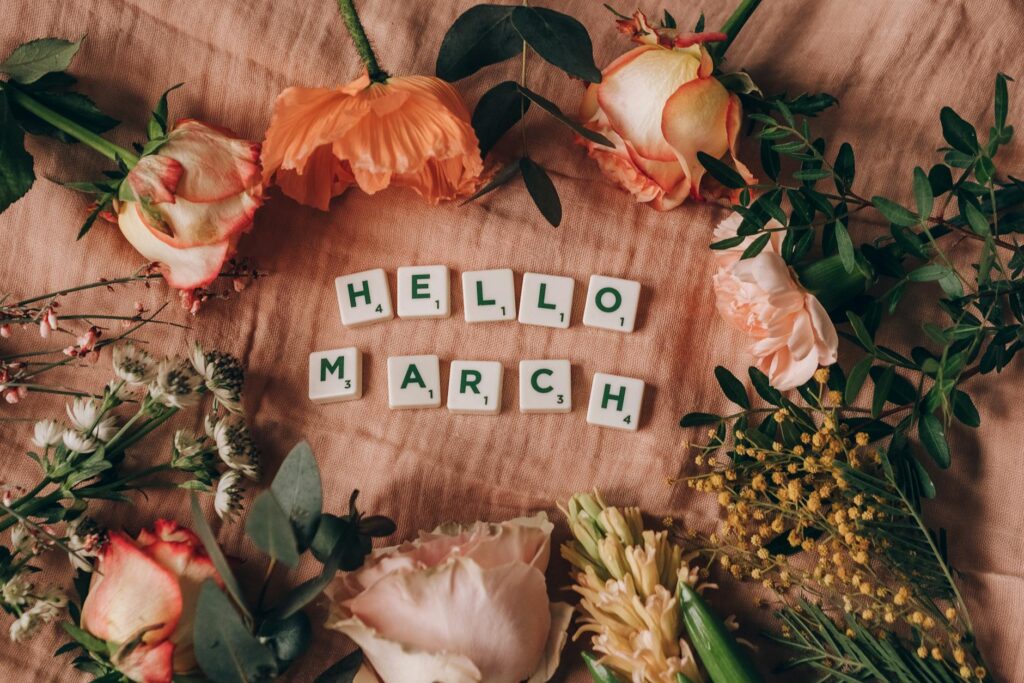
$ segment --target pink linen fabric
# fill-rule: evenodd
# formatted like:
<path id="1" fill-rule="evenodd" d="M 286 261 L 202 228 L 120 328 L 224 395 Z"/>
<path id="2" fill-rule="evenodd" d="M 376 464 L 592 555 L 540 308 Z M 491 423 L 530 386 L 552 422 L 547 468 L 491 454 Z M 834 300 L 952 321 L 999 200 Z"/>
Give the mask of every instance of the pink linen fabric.
<path id="1" fill-rule="evenodd" d="M 556 523 L 555 542 L 566 537 L 555 503 L 597 485 L 611 504 L 639 504 L 654 520 L 672 514 L 679 524 L 709 530 L 717 518 L 716 502 L 668 479 L 692 471 L 686 442 L 700 436 L 676 427 L 683 412 L 727 409 L 710 371 L 717 363 L 745 375 L 747 341 L 718 320 L 710 282 L 716 263 L 706 247 L 724 210 L 696 202 L 659 214 L 612 186 L 563 129 L 544 116 L 530 116 L 531 149 L 559 186 L 566 214 L 561 228 L 551 229 L 534 211 L 520 183 L 471 205 L 427 208 L 411 193 L 393 189 L 371 198 L 351 190 L 324 213 L 299 206 L 274 191 L 239 249 L 272 274 L 228 302 L 211 302 L 195 320 L 172 304 L 167 314 L 193 329 L 152 328 L 140 337 L 160 353 L 186 352 L 192 340 L 238 354 L 249 367 L 246 403 L 271 474 L 294 441 L 309 439 L 323 470 L 328 510 L 341 512 L 355 486 L 363 508 L 395 518 L 400 541 L 444 521 L 500 520 L 545 509 Z M 985 131 L 991 119 L 991 85 L 997 71 L 1024 78 L 1024 7 L 1014 0 L 773 0 L 765 2 L 730 52 L 730 66 L 746 68 L 768 92 L 830 90 L 842 103 L 815 125 L 833 141 L 850 140 L 856 149 L 860 193 L 909 198 L 912 165 L 928 166 L 940 157 L 939 107 L 950 104 Z M 75 2 L 9 0 L 0 53 L 36 36 L 88 37 L 73 67 L 84 92 L 125 123 L 113 136 L 122 144 L 141 137 L 150 104 L 172 83 L 187 83 L 171 96 L 172 116 L 204 119 L 260 140 L 275 96 L 288 85 L 328 86 L 346 83 L 358 74 L 357 61 L 333 2 L 92 0 Z M 1024 679 L 1024 607 L 1023 415 L 1019 409 L 1020 369 L 972 381 L 984 424 L 979 432 L 955 429 L 953 469 L 934 474 L 943 498 L 928 511 L 934 524 L 946 528 L 988 662 L 1003 681 Z M 409 264 L 447 264 L 454 272 L 511 266 L 518 286 L 525 271 L 573 276 L 577 283 L 572 325 L 567 331 L 504 323 L 469 326 L 462 319 L 461 289 L 453 279 L 453 318 L 434 321 L 397 320 L 354 330 L 341 327 L 333 287 L 335 276 L 381 266 L 390 274 Z M 33 138 L 29 147 L 37 159 L 38 186 L 0 218 L 0 289 L 22 296 L 131 272 L 143 262 L 113 227 L 99 223 L 81 243 L 74 242 L 87 200 L 41 178 L 84 179 L 103 165 L 87 151 Z M 394 412 L 387 410 L 386 357 L 438 353 L 444 376 L 452 359 L 495 359 L 505 364 L 504 407 L 499 417 L 453 415 L 444 410 Z M 362 15 L 385 68 L 396 74 L 431 73 L 443 32 L 472 0 L 362 1 Z M 306 401 L 306 364 L 309 351 L 357 345 L 364 353 L 365 393 L 361 401 L 323 406 Z M 648 383 L 640 430 L 628 434 L 588 426 L 584 414 L 592 376 L 596 370 L 640 378 Z M 582 300 L 592 272 L 637 280 L 643 285 L 637 331 L 623 336 L 582 326 Z M 567 415 L 521 415 L 518 410 L 517 363 L 532 358 L 569 358 L 573 364 L 573 412 Z M 0 674 L 20 680 L 77 681 L 65 658 L 50 657 L 60 638 L 54 628 L 26 646 L 0 639 Z M 187 497 L 162 492 L 128 505 L 101 507 L 100 521 L 135 531 L 162 516 L 188 522 Z M 581 18 L 592 34 L 599 67 L 629 48 L 606 10 L 592 0 L 547 3 Z M 33 465 L 23 455 L 32 425 L 0 421 L 4 482 L 34 483 Z M 288 680 L 308 682 L 352 647 L 343 635 L 318 629 L 312 650 L 289 674 Z M 573 112 L 584 89 L 532 57 L 528 85 Z M 265 569 L 238 524 L 220 527 L 219 538 L 251 585 Z M 765 618 L 752 605 L 754 592 L 728 584 L 715 603 L 754 633 Z M 708 0 L 669 7 L 682 24 L 692 24 L 702 8 L 712 28 L 721 24 L 733 3 Z M 122 294 L 89 296 L 95 307 L 174 300 L 163 284 Z M 514 75 L 514 65 L 500 65 L 457 84 L 471 106 L 488 86 Z M 46 417 L 60 410 L 60 401 L 34 395 L 1 416 Z M 172 428 L 165 428 L 157 445 L 135 454 L 143 463 L 167 456 Z M 567 599 L 564 564 L 555 556 L 549 585 L 556 599 Z M 80 386 L 105 382 L 109 356 L 71 381 Z M 572 649 L 556 680 L 587 681 Z M 1011 84 L 1011 121 L 1024 117 L 1024 93 Z M 1024 149 L 1018 141 L 1001 168 L 1024 168 Z M 48 575 L 67 577 L 65 559 L 54 558 Z M 756 163 L 748 142 L 740 157 Z M 764 664 L 776 662 L 762 647 Z M 615 2 L 627 14 L 636 6 Z"/>

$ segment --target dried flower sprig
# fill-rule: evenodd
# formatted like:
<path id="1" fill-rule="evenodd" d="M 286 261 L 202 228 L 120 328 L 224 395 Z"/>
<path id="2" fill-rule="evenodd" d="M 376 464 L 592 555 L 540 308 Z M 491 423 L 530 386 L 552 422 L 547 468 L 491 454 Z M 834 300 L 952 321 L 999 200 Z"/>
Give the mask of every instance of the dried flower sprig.
<path id="1" fill-rule="evenodd" d="M 144 327 L 153 324 L 183 328 L 187 326 L 161 318 L 165 304 L 152 311 L 146 309 L 141 302 L 135 302 L 131 312 L 124 314 L 98 313 L 76 310 L 64 312 L 72 295 L 101 288 L 124 296 L 126 288 L 136 284 L 149 289 L 153 280 L 162 279 L 154 264 L 149 264 L 129 276 L 111 279 L 101 278 L 92 282 L 8 303 L 10 294 L 0 295 L 0 339 L 11 339 L 21 330 L 32 332 L 32 339 L 40 340 L 47 346 L 7 353 L 0 349 L 0 405 L 18 403 L 33 392 L 83 397 L 100 397 L 72 387 L 43 382 L 43 375 L 59 368 L 96 363 L 104 349 L 125 343 Z M 182 305 L 193 313 L 198 312 L 201 303 L 212 298 L 225 298 L 245 288 L 248 283 L 265 275 L 248 262 L 232 260 L 219 277 L 231 281 L 231 287 L 225 290 L 205 289 L 182 293 Z M 54 338 L 63 338 L 71 342 L 61 346 L 53 345 Z"/>
<path id="2" fill-rule="evenodd" d="M 88 571 L 94 550 L 102 544 L 103 532 L 86 517 L 93 500 L 127 501 L 129 492 L 158 488 L 176 487 L 213 494 L 218 515 L 230 520 L 241 510 L 242 478 L 259 479 L 259 454 L 241 411 L 243 372 L 240 361 L 227 354 L 195 347 L 190 358 L 157 358 L 128 342 L 113 349 L 112 362 L 114 377 L 97 396 L 78 397 L 66 407 L 66 422 L 53 419 L 37 421 L 32 435 L 33 450 L 27 454 L 39 467 L 43 477 L 29 489 L 5 484 L 0 507 L 0 531 L 11 530 L 10 548 L 0 547 L 0 584 L 18 587 L 33 570 L 32 558 L 55 547 L 67 553 L 75 567 Z M 206 395 L 214 396 L 206 418 L 207 433 L 198 435 L 179 430 L 174 434 L 170 459 L 140 468 L 130 468 L 129 450 L 140 446 L 150 434 L 180 411 L 198 409 Z M 35 596 L 32 600 L 0 597 L 0 605 L 17 619 L 12 636 L 25 637 L 51 618 L 51 592 L 22 593 Z M 168 474 L 186 475 L 184 482 L 165 478 Z M 135 413 L 122 416 L 121 408 L 131 405 Z"/>
<path id="3" fill-rule="evenodd" d="M 963 599 L 945 555 L 945 535 L 930 531 L 906 489 L 907 468 L 915 462 L 902 451 L 906 441 L 894 439 L 884 447 L 851 425 L 848 407 L 843 405 L 841 393 L 830 388 L 828 369 L 816 373 L 817 390 L 803 392 L 805 407 L 783 399 L 769 409 L 748 409 L 720 420 L 694 460 L 708 471 L 687 480 L 691 488 L 716 495 L 726 517 L 721 528 L 706 539 L 706 555 L 737 579 L 759 582 L 778 597 L 781 628 L 776 639 L 797 651 L 790 665 L 812 667 L 827 680 L 987 680 L 987 674 Z"/>

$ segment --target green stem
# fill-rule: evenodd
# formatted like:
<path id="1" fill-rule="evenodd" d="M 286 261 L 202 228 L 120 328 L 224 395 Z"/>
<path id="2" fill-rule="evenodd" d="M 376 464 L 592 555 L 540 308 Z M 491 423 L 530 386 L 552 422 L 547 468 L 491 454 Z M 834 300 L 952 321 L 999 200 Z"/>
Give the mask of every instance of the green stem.
<path id="1" fill-rule="evenodd" d="M 6 89 L 14 101 L 26 110 L 60 130 L 114 161 L 121 160 L 131 169 L 140 159 L 137 155 L 105 139 L 44 105 L 17 87 L 8 86 Z"/>
<path id="2" fill-rule="evenodd" d="M 380 66 L 354 6 L 354 0 L 338 0 L 339 10 L 356 49 L 367 70 L 368 76 L 372 82 L 383 83 L 388 79 L 389 75 Z"/>
<path id="3" fill-rule="evenodd" d="M 750 17 L 758 7 L 762 0 L 741 0 L 741 2 L 722 26 L 721 32 L 726 34 L 727 39 L 715 44 L 712 54 L 716 63 L 720 62 L 731 45 Z"/>

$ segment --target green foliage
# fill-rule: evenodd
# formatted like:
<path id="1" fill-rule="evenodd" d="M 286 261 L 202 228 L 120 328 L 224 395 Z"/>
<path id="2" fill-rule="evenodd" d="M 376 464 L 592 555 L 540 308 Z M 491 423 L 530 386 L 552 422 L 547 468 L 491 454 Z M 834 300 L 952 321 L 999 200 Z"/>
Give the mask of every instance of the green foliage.
<path id="1" fill-rule="evenodd" d="M 562 217 L 562 209 L 560 200 L 554 185 L 544 169 L 528 157 L 522 157 L 519 161 L 519 169 L 529 194 L 544 217 L 551 225 L 556 227 L 560 224 Z"/>
<path id="2" fill-rule="evenodd" d="M 25 151 L 23 131 L 16 121 L 5 89 L 0 88 L 0 212 L 4 211 L 14 202 L 29 191 L 35 179 L 32 157 Z"/>
<path id="3" fill-rule="evenodd" d="M 55 38 L 42 38 L 19 45 L 0 65 L 0 73 L 6 74 L 13 80 L 22 84 L 30 84 L 53 72 L 60 72 L 66 70 L 79 49 L 84 38 L 74 42 Z"/>
<path id="4" fill-rule="evenodd" d="M 364 658 L 361 650 L 357 649 L 337 662 L 322 673 L 315 679 L 314 683 L 353 683 L 354 680 L 363 663 Z"/>
<path id="5" fill-rule="evenodd" d="M 244 683 L 271 679 L 277 672 L 277 665 L 272 652 L 254 636 L 223 593 L 211 579 L 202 584 L 196 610 L 194 632 L 194 643 L 196 660 L 203 671 L 210 679 L 219 683 Z"/>
<path id="6" fill-rule="evenodd" d="M 280 507 L 287 515 L 292 526 L 299 550 L 304 550 L 312 541 L 320 521 L 322 505 L 322 488 L 318 465 L 308 443 L 303 441 L 296 445 L 285 459 L 271 485 L 271 490 Z"/>

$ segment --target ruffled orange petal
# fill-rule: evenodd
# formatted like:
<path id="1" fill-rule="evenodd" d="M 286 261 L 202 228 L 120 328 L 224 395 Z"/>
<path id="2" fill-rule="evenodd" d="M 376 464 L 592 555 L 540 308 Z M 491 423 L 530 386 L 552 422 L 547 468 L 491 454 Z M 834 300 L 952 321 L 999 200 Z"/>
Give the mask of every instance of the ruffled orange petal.
<path id="1" fill-rule="evenodd" d="M 297 170 L 280 168 L 275 175 L 276 183 L 283 193 L 302 204 L 326 211 L 332 198 L 341 194 L 354 183 L 354 176 L 344 163 L 335 157 L 329 145 L 323 145 L 315 150 L 306 161 L 304 171 L 300 174 Z"/>

